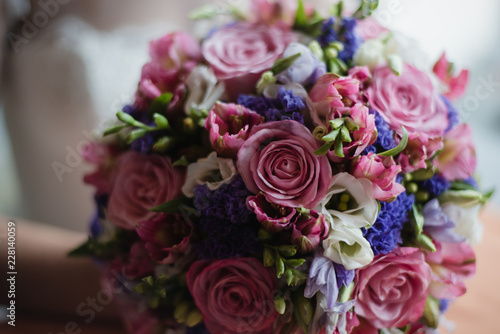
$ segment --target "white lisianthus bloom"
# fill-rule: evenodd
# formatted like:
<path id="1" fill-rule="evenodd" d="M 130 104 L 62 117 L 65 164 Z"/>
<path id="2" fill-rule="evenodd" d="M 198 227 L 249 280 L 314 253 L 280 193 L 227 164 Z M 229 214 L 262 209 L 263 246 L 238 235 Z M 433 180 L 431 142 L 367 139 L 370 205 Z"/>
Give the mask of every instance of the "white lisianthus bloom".
<path id="1" fill-rule="evenodd" d="M 369 227 L 374 223 L 378 215 L 378 202 L 373 198 L 372 191 L 373 188 L 371 183 L 368 179 L 362 178 L 358 179 L 348 173 L 343 172 L 338 174 L 333 177 L 329 188 L 326 195 L 316 208 L 316 210 L 324 214 L 327 219 L 329 219 L 331 224 L 334 229 L 341 225 L 358 228 Z"/>
<path id="2" fill-rule="evenodd" d="M 194 197 L 194 188 L 199 185 L 207 185 L 210 190 L 215 190 L 225 183 L 229 183 L 237 173 L 236 168 L 232 159 L 222 158 L 217 157 L 216 152 L 212 152 L 207 158 L 200 159 L 196 162 L 189 165 L 187 169 L 187 174 L 186 181 L 182 189 L 183 194 L 188 197 Z"/>
<path id="3" fill-rule="evenodd" d="M 193 111 L 194 111 L 200 114 L 208 114 L 217 100 L 222 96 L 225 90 L 224 84 L 217 81 L 217 79 L 213 71 L 206 66 L 202 65 L 199 65 L 194 68 L 186 79 L 186 84 L 189 94 L 184 107 L 185 115 L 191 115 Z"/>
<path id="4" fill-rule="evenodd" d="M 462 206 L 449 202 L 442 205 L 442 212 L 450 218 L 456 225 L 453 231 L 458 234 L 466 238 L 466 241 L 471 244 L 475 244 L 481 242 L 483 231 L 483 225 L 479 218 L 479 213 L 483 204 L 477 204 L 473 206 Z"/>
<path id="5" fill-rule="evenodd" d="M 356 227 L 350 227 L 343 225 L 331 229 L 326 239 L 323 240 L 324 256 L 336 263 L 341 264 L 348 270 L 354 270 L 365 266 L 372 262 L 374 255 L 370 244 L 363 236 L 361 229 Z"/>

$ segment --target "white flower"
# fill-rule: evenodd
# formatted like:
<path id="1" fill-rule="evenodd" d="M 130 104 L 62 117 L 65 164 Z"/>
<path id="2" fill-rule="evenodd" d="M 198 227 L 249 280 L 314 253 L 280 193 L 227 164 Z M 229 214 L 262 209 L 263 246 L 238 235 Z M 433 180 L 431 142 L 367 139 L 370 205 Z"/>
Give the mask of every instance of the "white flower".
<path id="1" fill-rule="evenodd" d="M 365 266 L 372 262 L 374 255 L 369 242 L 364 238 L 360 228 L 343 226 L 338 226 L 332 229 L 331 229 L 326 239 L 323 240 L 324 256 L 336 263 L 342 264 L 346 269 L 351 270 L 360 268 Z"/>
<path id="2" fill-rule="evenodd" d="M 360 46 L 356 52 L 353 58 L 355 64 L 361 66 L 368 66 L 372 70 L 379 66 L 385 65 L 387 61 L 387 47 L 380 38 L 376 38 L 367 41 Z"/>
<path id="3" fill-rule="evenodd" d="M 333 229 L 340 225 L 359 228 L 372 226 L 378 215 L 378 202 L 373 198 L 372 191 L 372 185 L 370 181 L 364 178 L 358 179 L 346 172 L 337 174 L 333 177 L 329 188 L 326 195 L 316 208 L 316 210 L 324 214 L 326 218 L 330 220 Z"/>
<path id="4" fill-rule="evenodd" d="M 465 205 L 461 206 L 454 203 L 449 202 L 442 205 L 442 212 L 448 216 L 456 225 L 454 232 L 466 238 L 467 242 L 471 244 L 479 243 L 481 241 L 483 232 L 483 225 L 479 218 L 479 213 L 483 205 L 479 204 L 472 206 Z"/>
<path id="5" fill-rule="evenodd" d="M 186 79 L 186 84 L 189 94 L 185 104 L 184 110 L 187 115 L 191 115 L 193 110 L 200 114 L 207 114 L 209 110 L 211 110 L 216 101 L 223 95 L 225 88 L 223 83 L 218 83 L 215 75 L 211 69 L 203 65 L 199 65 L 194 68 Z"/>
<path id="6" fill-rule="evenodd" d="M 215 190 L 225 183 L 229 183 L 237 173 L 236 168 L 232 159 L 218 158 L 216 152 L 212 152 L 207 158 L 200 159 L 196 162 L 189 165 L 187 169 L 187 174 L 186 181 L 182 189 L 183 194 L 188 197 L 194 197 L 194 187 L 200 185 L 207 185 L 210 190 Z"/>

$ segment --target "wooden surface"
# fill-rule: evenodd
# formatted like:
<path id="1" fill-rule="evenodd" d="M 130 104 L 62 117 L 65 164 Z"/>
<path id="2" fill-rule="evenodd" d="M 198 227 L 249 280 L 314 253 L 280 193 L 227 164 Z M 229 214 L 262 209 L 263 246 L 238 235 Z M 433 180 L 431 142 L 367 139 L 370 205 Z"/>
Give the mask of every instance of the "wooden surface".
<path id="1" fill-rule="evenodd" d="M 468 292 L 454 303 L 446 314 L 446 318 L 455 323 L 455 334 L 463 334 L 478 333 L 493 334 L 500 333 L 498 311 L 500 311 L 500 269 L 498 265 L 500 258 L 500 209 L 490 207 L 485 210 L 482 216 L 485 227 L 483 242 L 475 247 L 477 258 L 477 271 L 476 276 L 467 282 Z M 82 334 L 114 334 L 125 333 L 118 321 L 107 321 L 103 322 L 97 318 L 93 323 L 86 324 L 81 317 L 68 315 L 52 318 L 38 315 L 18 314 L 16 321 L 16 328 L 4 324 L 0 325 L 0 334 L 63 334 L 67 333 Z M 71 321 L 75 321 L 77 325 L 77 330 L 66 330 L 65 326 Z"/>

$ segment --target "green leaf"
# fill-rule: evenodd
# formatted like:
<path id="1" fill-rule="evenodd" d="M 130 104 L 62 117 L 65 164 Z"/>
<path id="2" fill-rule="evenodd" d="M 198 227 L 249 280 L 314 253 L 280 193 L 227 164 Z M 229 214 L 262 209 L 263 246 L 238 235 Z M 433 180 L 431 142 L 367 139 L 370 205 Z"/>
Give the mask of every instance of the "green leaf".
<path id="1" fill-rule="evenodd" d="M 358 19 L 363 19 L 371 15 L 377 8 L 379 4 L 379 0 L 362 0 L 362 2 L 360 6 L 356 11 L 353 16 Z"/>
<path id="2" fill-rule="evenodd" d="M 300 51 L 299 53 L 293 55 L 285 58 L 281 58 L 277 60 L 276 61 L 273 66 L 272 65 L 271 71 L 274 75 L 278 74 L 284 71 L 290 67 L 301 55 Z"/>
<path id="3" fill-rule="evenodd" d="M 183 156 L 172 164 L 175 167 L 179 166 L 184 167 L 188 166 L 190 163 L 186 156 L 184 154 Z"/>
<path id="4" fill-rule="evenodd" d="M 119 120 L 129 125 L 144 129 L 150 129 L 150 127 L 145 124 L 140 122 L 136 120 L 130 115 L 122 111 L 118 111 L 116 115 Z"/>
<path id="5" fill-rule="evenodd" d="M 149 132 L 149 130 L 148 129 L 144 129 L 140 128 L 134 130 L 129 133 L 126 139 L 127 144 L 131 144 L 134 141 L 141 138 Z"/>
<path id="6" fill-rule="evenodd" d="M 319 155 L 320 156 L 326 154 L 334 144 L 334 141 L 326 143 L 317 150 L 313 152 L 315 155 Z"/>
<path id="7" fill-rule="evenodd" d="M 294 26 L 299 27 L 303 27 L 307 25 L 307 15 L 304 4 L 302 0 L 298 0 L 298 7 L 296 13 L 295 21 Z"/>
<path id="8" fill-rule="evenodd" d="M 68 256 L 73 257 L 88 256 L 92 256 L 93 254 L 90 244 L 92 243 L 92 239 L 89 238 L 88 240 L 79 246 L 68 253 Z"/>
<path id="9" fill-rule="evenodd" d="M 419 210 L 416 204 L 413 204 L 412 207 L 412 214 L 413 222 L 415 223 L 415 227 L 417 232 L 417 235 L 422 233 L 424 224 L 424 218 L 422 214 Z"/>
<path id="10" fill-rule="evenodd" d="M 149 108 L 149 115 L 153 115 L 156 113 L 160 114 L 165 112 L 174 94 L 170 93 L 164 93 L 161 95 L 153 100 Z"/>
<path id="11" fill-rule="evenodd" d="M 173 147 L 175 141 L 172 137 L 166 136 L 163 137 L 159 138 L 154 144 L 152 148 L 154 150 L 153 151 L 157 152 L 162 153 Z"/>
<path id="12" fill-rule="evenodd" d="M 118 125 L 120 126 L 116 126 L 106 129 L 103 134 L 103 137 L 120 132 L 123 129 L 129 127 L 129 125 Z"/>
<path id="13" fill-rule="evenodd" d="M 156 124 L 159 129 L 170 129 L 170 125 L 166 117 L 158 113 L 154 113 L 153 116 Z"/>
<path id="14" fill-rule="evenodd" d="M 394 156 L 398 154 L 403 151 L 406 147 L 408 142 L 408 133 L 405 127 L 401 126 L 403 132 L 403 136 L 399 144 L 395 147 L 387 151 L 380 153 L 379 154 L 379 155 L 386 156 Z"/>
<path id="15" fill-rule="evenodd" d="M 191 200 L 185 197 L 182 197 L 175 199 L 162 204 L 151 209 L 149 210 L 154 212 L 171 213 L 176 213 L 180 211 L 181 210 L 181 206 L 184 205 L 191 204 Z"/>

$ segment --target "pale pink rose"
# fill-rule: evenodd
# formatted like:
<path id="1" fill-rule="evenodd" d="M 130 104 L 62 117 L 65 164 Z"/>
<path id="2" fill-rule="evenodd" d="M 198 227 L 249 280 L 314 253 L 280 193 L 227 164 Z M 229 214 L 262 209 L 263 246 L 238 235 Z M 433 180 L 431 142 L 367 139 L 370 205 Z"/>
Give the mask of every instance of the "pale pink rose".
<path id="1" fill-rule="evenodd" d="M 297 213 L 297 209 L 282 206 L 267 202 L 263 194 L 260 193 L 255 196 L 249 196 L 246 202 L 248 209 L 255 213 L 257 219 L 266 230 L 272 233 L 280 232 L 280 231 L 292 228 L 292 224 Z"/>
<path id="2" fill-rule="evenodd" d="M 330 223 L 326 221 L 325 216 L 312 209 L 309 214 L 301 215 L 295 220 L 293 225 L 291 243 L 298 246 L 298 252 L 302 254 L 311 253 L 317 249 L 321 241 L 327 237 L 330 227 Z"/>
<path id="3" fill-rule="evenodd" d="M 472 135 L 472 130 L 468 124 L 461 124 L 448 131 L 444 138 L 444 147 L 435 160 L 435 165 L 436 167 L 446 179 L 450 181 L 462 179 L 466 179 L 474 173 L 477 164 L 475 148 Z"/>
<path id="4" fill-rule="evenodd" d="M 235 258 L 212 261 L 198 261 L 192 264 L 186 276 L 188 288 L 197 306 L 201 312 L 206 326 L 211 333 L 226 334 L 240 333 L 271 334 L 273 323 L 279 313 L 275 312 L 273 299 L 277 285 L 276 274 L 270 268 L 265 268 L 261 262 L 254 258 Z"/>
<path id="5" fill-rule="evenodd" d="M 288 207 L 298 207 L 313 208 L 324 197 L 332 179 L 332 171 L 327 156 L 318 156 L 313 153 L 320 145 L 305 126 L 295 121 L 286 120 L 266 123 L 254 127 L 249 137 L 245 142 L 238 153 L 237 166 L 248 189 L 255 194 L 262 192 L 268 202 Z"/>
<path id="6" fill-rule="evenodd" d="M 437 251 L 433 253 L 431 252 L 426 255 L 426 259 L 432 269 L 432 273 L 430 289 L 430 294 L 437 299 L 453 299 L 462 296 L 466 291 L 464 280 L 470 278 L 475 274 L 476 266 L 476 261 L 474 252 L 471 246 L 467 243 L 447 243 L 434 241 Z"/>
<path id="7" fill-rule="evenodd" d="M 422 315 L 428 294 L 431 276 L 431 269 L 425 261 L 424 254 L 417 248 L 399 248 L 388 254 L 376 256 L 373 262 L 368 266 L 358 270 L 356 274 L 354 296 L 356 300 L 355 309 L 356 314 L 362 317 L 374 327 L 379 328 L 403 327 L 407 324 L 418 320 Z"/>
<path id="8" fill-rule="evenodd" d="M 263 72 L 270 69 L 278 58 L 282 55 L 286 48 L 295 38 L 292 32 L 278 28 L 278 27 L 245 23 L 239 23 L 227 26 L 213 33 L 208 39 L 203 42 L 202 51 L 204 57 L 215 74 L 218 79 L 225 81 L 226 89 L 230 96 L 234 97 L 238 94 L 253 92 L 256 84 Z"/>
<path id="9" fill-rule="evenodd" d="M 402 124 L 410 132 L 416 132 L 423 133 L 430 137 L 442 136 L 449 123 L 445 104 L 434 89 L 431 81 L 427 74 L 416 69 L 409 65 L 405 65 L 401 75 L 396 75 L 389 67 L 379 67 L 374 70 L 373 74 L 372 83 L 366 91 L 366 95 L 373 109 L 377 110 L 390 126 L 394 130 L 400 132 Z"/>
<path id="10" fill-rule="evenodd" d="M 121 156 L 117 163 L 116 174 L 109 198 L 108 211 L 108 219 L 114 224 L 125 229 L 135 229 L 137 223 L 150 219 L 157 214 L 149 210 L 154 207 L 177 198 L 181 195 L 181 188 L 185 179 L 185 169 L 173 166 L 169 157 L 157 155 L 147 155 L 138 153 L 134 151 L 129 151 Z"/>
<path id="11" fill-rule="evenodd" d="M 138 235 L 145 243 L 145 247 L 148 251 L 152 259 L 161 264 L 168 264 L 173 263 L 186 253 L 189 249 L 189 242 L 191 237 L 192 225 L 190 221 L 186 219 L 180 214 L 162 214 L 155 215 L 152 219 L 140 222 L 136 228 Z"/>
<path id="12" fill-rule="evenodd" d="M 251 130 L 254 126 L 263 123 L 263 117 L 257 113 L 237 104 L 229 104 L 217 102 L 209 114 L 205 123 L 205 128 L 209 131 L 210 141 L 212 145 L 219 155 L 226 157 L 235 158 L 240 148 L 248 137 Z"/>
<path id="13" fill-rule="evenodd" d="M 256 23 L 261 23 L 271 25 L 277 25 L 284 28 L 290 28 L 293 26 L 297 9 L 298 2 L 294 0 L 253 0 L 251 3 L 251 14 L 250 21 Z"/>
<path id="14" fill-rule="evenodd" d="M 113 145 L 101 143 L 89 142 L 83 149 L 81 153 L 84 160 L 88 163 L 95 165 L 94 171 L 85 175 L 83 179 L 85 183 L 89 184 L 95 187 L 97 196 L 108 194 L 110 192 L 113 181 L 113 174 L 116 162 L 116 160 L 121 153 L 119 148 Z"/>
<path id="15" fill-rule="evenodd" d="M 436 64 L 434 64 L 433 71 L 436 75 L 447 87 L 447 91 L 444 95 L 451 100 L 454 100 L 460 97 L 464 94 L 466 87 L 468 83 L 468 70 L 462 70 L 457 76 L 453 76 L 452 72 L 453 68 L 452 64 L 448 62 L 446 58 L 446 54 L 444 52 L 443 54 Z"/>
<path id="16" fill-rule="evenodd" d="M 426 135 L 422 133 L 411 133 L 409 136 L 407 146 L 401 153 L 397 159 L 397 161 L 401 166 L 403 172 L 410 173 L 422 168 L 427 168 L 426 161 L 432 157 L 434 153 L 443 148 L 443 142 L 441 137 L 430 138 Z"/>
<path id="17" fill-rule="evenodd" d="M 149 50 L 151 61 L 145 64 L 142 69 L 141 77 L 136 95 L 136 105 L 143 107 L 152 100 L 158 97 L 163 93 L 168 92 L 175 93 L 174 98 L 171 104 L 174 104 L 184 92 L 178 89 L 182 82 L 189 73 L 202 59 L 199 43 L 190 35 L 184 32 L 174 32 L 151 42 Z"/>
<path id="18" fill-rule="evenodd" d="M 352 175 L 358 178 L 365 178 L 371 181 L 373 186 L 373 198 L 383 201 L 392 201 L 401 193 L 405 190 L 404 186 L 396 182 L 396 177 L 401 171 L 401 166 L 397 166 L 392 157 L 379 156 L 371 152 L 368 155 L 360 156 L 353 168 Z"/>

